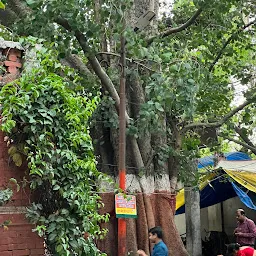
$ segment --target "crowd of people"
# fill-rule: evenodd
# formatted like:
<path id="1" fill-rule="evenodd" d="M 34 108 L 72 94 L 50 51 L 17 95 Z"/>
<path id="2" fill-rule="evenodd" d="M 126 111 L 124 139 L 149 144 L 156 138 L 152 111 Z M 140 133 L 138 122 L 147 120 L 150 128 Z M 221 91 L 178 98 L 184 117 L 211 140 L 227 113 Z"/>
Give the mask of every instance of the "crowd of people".
<path id="1" fill-rule="evenodd" d="M 256 236 L 256 226 L 253 220 L 247 218 L 244 210 L 239 208 L 236 212 L 237 226 L 234 231 L 234 235 L 237 242 L 227 245 L 227 249 L 226 256 L 256 256 L 256 250 L 254 249 Z M 154 244 L 153 250 L 151 256 L 168 256 L 168 249 L 166 245 L 163 241 L 163 232 L 161 227 L 154 227 L 149 230 L 149 238 L 150 242 Z M 137 251 L 137 255 L 144 256 L 149 256 L 141 249 Z M 222 254 L 217 256 L 223 256 Z"/>

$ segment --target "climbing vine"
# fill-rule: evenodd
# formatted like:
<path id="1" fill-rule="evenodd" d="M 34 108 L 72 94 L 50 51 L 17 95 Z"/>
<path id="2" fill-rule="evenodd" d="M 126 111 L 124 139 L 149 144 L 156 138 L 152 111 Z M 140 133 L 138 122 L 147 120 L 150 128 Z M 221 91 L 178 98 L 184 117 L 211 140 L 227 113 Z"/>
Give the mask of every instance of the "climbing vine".
<path id="1" fill-rule="evenodd" d="M 11 178 L 8 183 L 7 187 L 5 189 L 1 189 L 0 192 L 0 206 L 2 206 L 8 203 L 11 199 L 14 191 L 18 192 L 20 189 L 20 185 L 18 184 L 16 179 L 12 178 Z M 0 227 L 2 227 L 6 230 L 8 229 L 8 225 L 12 224 L 11 223 L 11 220 L 7 219 L 0 223 Z"/>
<path id="2" fill-rule="evenodd" d="M 92 142 L 89 132 L 89 125 L 90 119 L 99 101 L 99 96 L 86 93 L 81 88 L 81 79 L 70 69 L 62 66 L 54 57 L 54 51 L 39 47 L 41 53 L 38 57 L 40 64 L 39 68 L 33 68 L 28 72 L 23 74 L 20 79 L 5 85 L 0 92 L 0 98 L 2 106 L 2 116 L 1 129 L 9 136 L 10 144 L 9 153 L 16 165 L 20 166 L 24 162 L 28 163 L 29 183 L 32 190 L 36 192 L 36 201 L 28 207 L 26 216 L 32 223 L 37 224 L 36 231 L 45 238 L 47 245 L 53 255 L 102 255 L 98 250 L 95 244 L 95 239 L 102 238 L 107 231 L 100 228 L 100 223 L 108 220 L 108 215 L 99 215 L 98 210 L 102 205 L 100 197 L 97 192 L 97 182 L 105 177 L 96 169 L 96 161 L 94 156 Z M 65 73 L 65 78 L 60 75 Z"/>
<path id="3" fill-rule="evenodd" d="M 16 189 L 17 193 L 20 189 L 20 188 L 19 184 L 18 184 L 16 179 L 12 178 L 11 178 L 8 183 L 8 185 L 5 189 L 1 190 L 0 191 L 0 206 L 2 206 L 7 203 L 9 202 L 13 195 L 13 191 L 15 191 Z"/>

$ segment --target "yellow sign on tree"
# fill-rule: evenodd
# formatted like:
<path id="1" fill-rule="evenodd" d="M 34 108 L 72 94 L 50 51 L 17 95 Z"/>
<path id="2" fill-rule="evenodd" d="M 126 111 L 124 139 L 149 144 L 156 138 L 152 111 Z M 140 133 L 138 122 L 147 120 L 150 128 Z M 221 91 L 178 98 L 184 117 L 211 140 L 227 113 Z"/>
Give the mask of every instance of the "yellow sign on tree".
<path id="1" fill-rule="evenodd" d="M 115 207 L 116 217 L 119 218 L 137 218 L 136 199 L 137 198 L 133 195 L 128 195 L 119 194 L 115 195 Z"/>

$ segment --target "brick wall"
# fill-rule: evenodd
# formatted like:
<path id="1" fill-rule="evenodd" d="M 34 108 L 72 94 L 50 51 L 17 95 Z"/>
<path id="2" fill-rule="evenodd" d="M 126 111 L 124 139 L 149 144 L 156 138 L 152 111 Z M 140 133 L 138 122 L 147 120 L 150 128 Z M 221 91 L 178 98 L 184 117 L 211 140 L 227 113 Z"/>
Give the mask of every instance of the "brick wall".
<path id="1" fill-rule="evenodd" d="M 0 71 L 2 71 L 0 75 L 0 84 L 2 85 L 6 83 L 10 82 L 18 77 L 20 73 L 21 65 L 22 67 L 21 60 L 21 54 L 22 54 L 21 50 L 20 50 L 13 48 L 8 48 L 8 41 L 5 41 L 5 44 L 3 45 L 0 43 L 0 66 L 4 67 L 5 68 Z M 10 42 L 9 44 L 13 44 L 15 47 L 15 44 Z M 3 48 L 1 48 L 1 47 L 5 47 Z"/>
<path id="2" fill-rule="evenodd" d="M 4 206 L 0 206 L 0 224 L 10 219 L 11 223 L 6 228 L 0 227 L 0 256 L 26 256 L 30 255 L 33 256 L 44 255 L 43 240 L 35 233 L 31 230 L 36 227 L 28 223 L 25 217 L 25 208 L 31 201 L 31 193 L 28 187 L 24 189 L 22 187 L 19 192 L 15 192 L 10 202 Z M 11 162 L 7 152 L 8 150 L 6 142 L 4 140 L 4 134 L 0 131 L 0 189 L 5 189 L 10 178 L 15 178 L 19 184 L 21 183 L 25 174 L 25 167 L 18 168 Z M 5 41 L 4 48 L 2 48 L 0 43 L 0 56 L 2 56 L 0 63 L 6 70 L 0 77 L 0 84 L 4 84 L 18 77 L 20 73 L 21 63 L 21 50 L 14 48 L 8 48 L 8 42 Z M 9 43 L 13 46 L 13 42 Z"/>

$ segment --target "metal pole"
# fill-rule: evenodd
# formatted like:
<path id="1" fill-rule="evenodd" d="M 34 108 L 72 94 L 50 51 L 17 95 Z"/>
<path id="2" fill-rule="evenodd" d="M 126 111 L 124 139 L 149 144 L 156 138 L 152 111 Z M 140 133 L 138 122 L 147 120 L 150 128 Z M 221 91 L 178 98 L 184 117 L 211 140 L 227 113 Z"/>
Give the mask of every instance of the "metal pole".
<path id="1" fill-rule="evenodd" d="M 126 65 L 125 60 L 125 39 L 124 34 L 125 24 L 124 20 L 123 30 L 121 36 L 121 50 L 120 57 L 121 55 L 120 62 L 121 69 L 120 80 L 120 95 L 119 118 L 119 188 L 125 192 L 126 188 L 126 171 L 125 166 L 126 158 L 125 160 L 126 154 L 126 122 L 125 118 L 126 106 L 125 83 L 125 69 Z M 118 256 L 126 256 L 126 218 L 118 218 Z"/>

